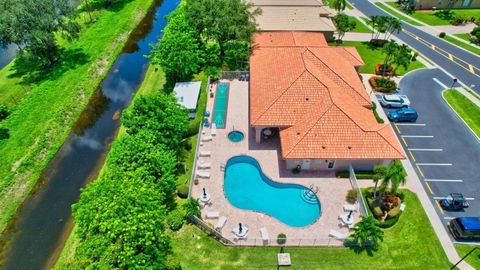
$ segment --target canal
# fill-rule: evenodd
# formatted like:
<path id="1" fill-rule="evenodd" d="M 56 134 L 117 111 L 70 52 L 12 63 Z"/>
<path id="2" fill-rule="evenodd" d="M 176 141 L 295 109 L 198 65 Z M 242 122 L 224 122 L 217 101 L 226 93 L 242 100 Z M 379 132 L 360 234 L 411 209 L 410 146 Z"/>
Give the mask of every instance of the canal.
<path id="1" fill-rule="evenodd" d="M 71 205 L 78 201 L 81 188 L 97 177 L 109 148 L 110 144 L 114 138 L 120 125 L 119 118 L 120 112 L 129 105 L 135 92 L 141 83 L 150 62 L 144 56 L 149 54 L 150 50 L 149 44 L 155 43 L 161 35 L 166 23 L 164 16 L 176 8 L 180 0 L 165 0 L 155 2 L 147 15 L 131 34 L 125 47 L 114 63 L 107 76 L 93 95 L 87 106 L 77 120 L 68 138 L 44 171 L 35 188 L 16 214 L 1 237 L 0 248 L 1 253 L 0 262 L 0 269 L 48 269 L 52 267 L 63 247 L 65 242 L 73 227 Z"/>

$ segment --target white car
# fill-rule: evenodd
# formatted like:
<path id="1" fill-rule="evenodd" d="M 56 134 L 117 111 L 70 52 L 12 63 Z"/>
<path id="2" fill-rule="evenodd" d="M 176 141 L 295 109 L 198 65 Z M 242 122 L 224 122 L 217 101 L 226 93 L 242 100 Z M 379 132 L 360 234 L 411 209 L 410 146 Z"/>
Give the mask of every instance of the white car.
<path id="1" fill-rule="evenodd" d="M 387 95 L 382 95 L 382 96 L 379 101 L 380 103 L 383 107 L 392 108 L 404 108 L 409 107 L 410 103 L 409 99 L 406 95 L 390 94 L 385 94 Z"/>

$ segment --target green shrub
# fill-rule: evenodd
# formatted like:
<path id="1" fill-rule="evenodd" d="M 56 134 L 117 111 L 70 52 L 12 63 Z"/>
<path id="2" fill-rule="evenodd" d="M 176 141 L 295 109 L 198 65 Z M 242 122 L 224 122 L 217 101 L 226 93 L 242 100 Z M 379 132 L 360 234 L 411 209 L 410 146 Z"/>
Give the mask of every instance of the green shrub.
<path id="1" fill-rule="evenodd" d="M 284 233 L 280 233 L 279 235 L 278 233 L 277 239 L 277 243 L 280 245 L 282 245 L 286 243 L 287 239 L 287 237 Z"/>
<path id="2" fill-rule="evenodd" d="M 400 205 L 397 206 L 391 209 L 388 213 L 388 214 L 387 218 L 389 219 L 397 216 L 401 213 L 400 209 Z"/>
<path id="3" fill-rule="evenodd" d="M 167 219 L 166 220 L 168 225 L 171 230 L 176 231 L 180 229 L 183 225 L 185 220 L 185 212 L 178 209 L 172 211 L 167 215 Z"/>
<path id="4" fill-rule="evenodd" d="M 336 172 L 336 177 L 339 178 L 349 178 L 349 171 L 339 171 L 341 172 Z"/>
<path id="5" fill-rule="evenodd" d="M 348 190 L 346 197 L 347 202 L 352 203 L 352 204 L 356 202 L 358 197 L 358 191 L 355 189 L 352 189 Z"/>
<path id="6" fill-rule="evenodd" d="M 439 35 L 440 38 L 445 38 L 446 34 L 445 32 L 441 32 Z"/>
<path id="7" fill-rule="evenodd" d="M 8 139 L 10 137 L 9 132 L 10 131 L 6 128 L 1 128 L 0 126 L 0 140 Z"/>
<path id="8" fill-rule="evenodd" d="M 383 229 L 389 228 L 396 224 L 398 222 L 400 215 L 398 215 L 394 217 L 388 219 L 383 222 L 380 222 L 379 225 L 380 228 L 385 228 Z"/>
<path id="9" fill-rule="evenodd" d="M 375 206 L 372 210 L 373 213 L 375 217 L 378 217 L 376 218 L 383 216 L 383 212 L 381 208 L 379 207 L 381 206 Z"/>
<path id="10" fill-rule="evenodd" d="M 189 186 L 187 185 L 183 185 L 177 188 L 177 193 L 178 197 L 183 198 L 181 199 L 186 199 L 188 196 L 189 190 Z"/>
<path id="11" fill-rule="evenodd" d="M 1 121 L 7 118 L 8 117 L 9 113 L 8 109 L 6 105 L 0 104 L 0 121 Z"/>
<path id="12" fill-rule="evenodd" d="M 183 208 L 185 211 L 185 215 L 201 216 L 200 215 L 200 205 L 197 199 L 189 198 L 185 204 L 184 203 Z"/>
<path id="13" fill-rule="evenodd" d="M 372 179 L 373 175 L 373 171 L 356 171 L 355 174 L 358 180 L 359 179 Z M 349 178 L 349 171 L 341 171 L 336 173 L 336 177 L 339 178 Z"/>

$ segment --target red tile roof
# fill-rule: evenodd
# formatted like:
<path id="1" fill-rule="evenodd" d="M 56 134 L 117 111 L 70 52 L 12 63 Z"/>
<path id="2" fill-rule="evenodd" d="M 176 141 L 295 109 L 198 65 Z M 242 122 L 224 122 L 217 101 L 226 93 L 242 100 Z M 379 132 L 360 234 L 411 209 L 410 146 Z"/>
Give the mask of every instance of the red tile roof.
<path id="1" fill-rule="evenodd" d="M 255 35 L 255 46 L 250 59 L 250 125 L 255 126 L 274 126 L 282 128 L 280 135 L 283 158 L 321 158 L 354 159 L 398 159 L 405 158 L 405 154 L 389 125 L 382 125 L 377 123 L 370 109 L 371 101 L 354 67 L 364 64 L 354 47 L 328 47 L 322 33 L 294 32 L 263 32 Z"/>

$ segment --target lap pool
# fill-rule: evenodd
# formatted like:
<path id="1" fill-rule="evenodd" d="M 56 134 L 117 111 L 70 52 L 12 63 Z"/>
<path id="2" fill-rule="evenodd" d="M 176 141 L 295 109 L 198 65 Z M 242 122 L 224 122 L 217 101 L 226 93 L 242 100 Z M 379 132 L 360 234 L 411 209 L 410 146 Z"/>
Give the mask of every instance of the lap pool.
<path id="1" fill-rule="evenodd" d="M 212 123 L 215 123 L 217 128 L 225 128 L 225 123 L 226 119 L 227 109 L 229 90 L 229 83 L 226 82 L 222 82 L 217 85 L 217 89 L 216 94 L 212 119 Z"/>
<path id="2" fill-rule="evenodd" d="M 225 170 L 224 187 L 225 194 L 230 203 L 234 206 L 241 209 L 257 211 L 267 214 L 290 226 L 297 227 L 307 226 L 317 220 L 320 215 L 320 203 L 317 196 L 304 186 L 293 184 L 286 184 L 275 182 L 264 175 L 257 160 L 251 157 L 245 156 L 237 156 L 228 160 Z"/>

